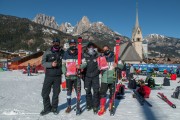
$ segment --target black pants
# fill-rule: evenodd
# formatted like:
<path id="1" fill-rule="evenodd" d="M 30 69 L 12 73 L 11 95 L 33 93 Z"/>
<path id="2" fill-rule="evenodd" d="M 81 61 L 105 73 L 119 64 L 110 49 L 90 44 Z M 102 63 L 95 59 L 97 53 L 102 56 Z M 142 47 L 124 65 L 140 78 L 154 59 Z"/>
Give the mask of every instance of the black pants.
<path id="1" fill-rule="evenodd" d="M 129 79 L 128 80 L 134 79 L 133 78 L 133 73 L 129 73 Z"/>
<path id="2" fill-rule="evenodd" d="M 69 79 L 66 79 L 66 85 L 67 91 L 67 95 L 71 95 L 72 91 L 73 87 L 74 88 L 76 92 L 77 88 L 77 79 L 73 80 Z"/>
<path id="3" fill-rule="evenodd" d="M 130 77 L 130 72 L 128 71 L 126 71 L 126 77 L 129 81 Z"/>
<path id="4" fill-rule="evenodd" d="M 71 97 L 73 86 L 76 92 L 77 95 L 77 79 L 71 80 L 73 79 L 66 79 L 66 83 L 67 93 L 67 105 L 70 106 L 71 106 Z"/>
<path id="5" fill-rule="evenodd" d="M 46 76 L 45 77 L 42 90 L 42 94 L 41 94 L 43 98 L 44 110 L 50 110 L 52 108 L 57 108 L 58 106 L 58 100 L 59 102 L 58 97 L 60 92 L 61 76 L 52 77 Z M 51 88 L 53 88 L 52 104 L 51 106 L 50 102 L 50 98 L 49 95 L 51 91 Z"/>
<path id="6" fill-rule="evenodd" d="M 101 99 L 102 98 L 106 97 L 106 94 L 108 90 L 108 88 L 110 93 L 109 98 L 112 98 L 112 94 L 114 93 L 112 93 L 115 88 L 114 89 L 114 84 L 112 83 L 108 84 L 110 83 L 101 83 L 100 94 Z"/>
<path id="7" fill-rule="evenodd" d="M 99 105 L 100 100 L 99 97 L 99 75 L 98 75 L 94 77 L 85 77 L 85 82 L 84 86 L 85 84 L 86 98 L 86 102 L 87 106 L 89 106 L 98 107 Z M 93 94 L 92 96 L 91 88 L 93 88 Z"/>

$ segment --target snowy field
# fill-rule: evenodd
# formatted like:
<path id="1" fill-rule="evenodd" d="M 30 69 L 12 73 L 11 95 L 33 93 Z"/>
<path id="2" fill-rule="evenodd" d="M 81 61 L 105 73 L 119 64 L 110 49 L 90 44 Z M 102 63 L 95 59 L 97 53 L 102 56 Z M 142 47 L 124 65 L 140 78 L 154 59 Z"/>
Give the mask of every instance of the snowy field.
<path id="1" fill-rule="evenodd" d="M 40 116 L 39 114 L 43 107 L 42 99 L 41 94 L 42 85 L 44 78 L 44 74 L 36 75 L 30 77 L 24 74 L 19 71 L 7 71 L 5 72 L 0 72 L 0 120 L 106 120 L 163 120 L 180 120 L 180 100 L 171 98 L 171 96 L 175 89 L 180 83 L 176 83 L 180 80 L 179 78 L 175 81 L 171 81 L 171 86 L 167 87 L 164 87 L 160 90 L 151 90 L 151 94 L 149 99 L 147 99 L 154 107 L 148 107 L 147 105 L 141 106 L 138 101 L 134 98 L 132 98 L 132 91 L 126 88 L 125 98 L 121 100 L 116 100 L 116 106 L 117 104 L 116 112 L 114 116 L 110 116 L 108 109 L 103 116 L 94 115 L 92 111 L 85 111 L 85 92 L 82 88 L 82 95 L 81 106 L 83 111 L 80 116 L 76 116 L 75 111 L 73 111 L 69 114 L 65 114 L 66 104 L 66 91 L 61 91 L 59 98 L 59 104 L 58 108 L 60 112 L 57 116 L 52 113 L 45 116 Z M 171 108 L 169 105 L 156 96 L 158 92 L 162 92 L 176 105 L 176 109 Z M 75 98 L 75 94 L 73 92 L 72 105 L 74 109 L 76 100 Z M 157 77 L 154 79 L 159 83 L 163 83 L 163 78 Z M 144 76 L 138 76 L 141 78 L 145 78 Z M 108 104 L 105 105 L 108 107 Z"/>

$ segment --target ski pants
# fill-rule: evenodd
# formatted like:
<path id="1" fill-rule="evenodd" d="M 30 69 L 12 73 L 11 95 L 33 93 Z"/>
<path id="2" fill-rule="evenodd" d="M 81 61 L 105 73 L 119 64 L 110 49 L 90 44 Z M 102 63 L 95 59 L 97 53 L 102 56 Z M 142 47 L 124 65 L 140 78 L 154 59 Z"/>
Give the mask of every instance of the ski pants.
<path id="1" fill-rule="evenodd" d="M 59 102 L 58 97 L 60 92 L 61 76 L 57 76 L 53 77 L 47 76 L 45 74 L 45 77 L 42 90 L 42 95 L 41 93 L 43 100 L 44 110 L 47 111 L 45 110 L 50 110 L 52 108 L 57 108 L 58 106 L 58 100 Z M 50 104 L 50 99 L 49 95 L 51 91 L 51 87 L 53 89 L 52 104 Z"/>
<path id="2" fill-rule="evenodd" d="M 75 91 L 77 91 L 77 79 L 71 80 L 73 79 L 66 79 L 66 83 L 67 93 L 67 97 L 71 97 L 72 91 L 74 87 Z"/>
<path id="3" fill-rule="evenodd" d="M 128 80 L 134 79 L 133 78 L 133 74 L 135 73 L 129 73 L 129 79 Z"/>
<path id="4" fill-rule="evenodd" d="M 99 93 L 99 86 L 100 88 L 99 83 L 99 75 L 98 75 L 94 77 L 85 77 L 85 82 L 84 86 L 85 84 L 86 98 L 86 102 L 87 106 L 89 106 L 98 107 L 100 102 Z M 91 88 L 93 88 L 93 94 L 92 96 Z"/>
<path id="5" fill-rule="evenodd" d="M 101 83 L 100 94 L 101 99 L 102 98 L 106 97 L 106 94 L 109 88 L 110 95 L 109 96 L 109 97 L 111 100 L 113 93 L 114 88 L 115 90 L 114 85 L 113 83 Z"/>

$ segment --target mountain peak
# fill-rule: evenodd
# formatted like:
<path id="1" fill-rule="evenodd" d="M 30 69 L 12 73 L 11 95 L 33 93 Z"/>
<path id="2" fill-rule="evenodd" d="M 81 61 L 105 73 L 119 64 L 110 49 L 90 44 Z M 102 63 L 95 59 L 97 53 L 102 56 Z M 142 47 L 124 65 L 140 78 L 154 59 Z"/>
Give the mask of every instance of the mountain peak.
<path id="1" fill-rule="evenodd" d="M 90 22 L 87 16 L 83 16 L 80 21 L 79 21 L 75 27 L 74 27 L 69 23 L 62 23 L 64 24 L 60 25 L 59 30 L 65 33 L 69 33 L 75 36 L 78 35 L 83 35 L 81 34 L 86 33 L 88 32 L 93 33 L 106 34 L 112 36 L 118 35 L 114 32 L 103 23 L 104 22 L 98 21 L 99 22 L 90 23 Z M 67 31 L 70 29 L 70 32 Z"/>
<path id="2" fill-rule="evenodd" d="M 83 16 L 81 20 L 83 23 L 89 22 L 90 24 L 90 22 L 87 16 Z"/>
<path id="3" fill-rule="evenodd" d="M 166 36 L 154 33 L 147 36 L 151 38 L 161 39 L 168 38 Z"/>
<path id="4" fill-rule="evenodd" d="M 83 16 L 82 18 L 75 27 L 74 30 L 74 35 L 79 35 L 88 30 L 91 26 L 89 19 L 88 20 L 87 16 Z"/>
<path id="5" fill-rule="evenodd" d="M 35 18 L 32 20 L 36 23 L 40 24 L 56 29 L 58 29 L 58 25 L 56 21 L 55 22 L 55 17 L 53 16 L 48 16 L 44 14 L 37 14 Z"/>

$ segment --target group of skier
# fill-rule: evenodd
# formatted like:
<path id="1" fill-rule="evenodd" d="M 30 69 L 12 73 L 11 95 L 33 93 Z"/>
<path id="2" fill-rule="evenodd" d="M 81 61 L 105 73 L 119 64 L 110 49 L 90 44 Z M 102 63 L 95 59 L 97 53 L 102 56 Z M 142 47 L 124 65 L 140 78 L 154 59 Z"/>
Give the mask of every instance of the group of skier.
<path id="1" fill-rule="evenodd" d="M 42 95 L 44 107 L 40 114 L 45 115 L 51 112 L 58 115 L 58 98 L 60 91 L 61 77 L 63 73 L 65 75 L 67 92 L 67 108 L 65 111 L 66 113 L 70 113 L 72 109 L 71 106 L 71 98 L 73 87 L 78 99 L 78 95 L 81 90 L 80 83 L 81 80 L 79 81 L 80 76 L 77 71 L 78 70 L 83 71 L 84 79 L 84 87 L 86 94 L 86 108 L 89 112 L 92 108 L 94 113 L 99 115 L 103 115 L 106 110 L 105 108 L 106 100 L 106 94 L 108 90 L 110 91 L 109 100 L 109 108 L 110 112 L 113 107 L 114 98 L 114 94 L 116 87 L 115 80 L 116 82 L 115 73 L 115 69 L 121 69 L 124 67 L 119 57 L 115 63 L 116 56 L 114 52 L 110 50 L 110 47 L 106 44 L 103 48 L 103 53 L 99 53 L 96 49 L 95 44 L 90 42 L 86 47 L 82 54 L 79 49 L 82 49 L 77 47 L 77 41 L 73 39 L 69 41 L 69 48 L 64 52 L 60 46 L 60 39 L 54 38 L 52 43 L 52 47 L 47 50 L 43 55 L 42 60 L 42 65 L 46 68 L 45 77 L 42 90 Z M 100 61 L 98 61 L 99 57 L 103 57 L 106 59 L 107 67 L 106 69 L 100 69 Z M 50 99 L 49 95 L 51 90 L 52 87 L 53 89 L 52 103 L 50 103 Z M 98 78 L 101 73 L 101 80 Z M 91 88 L 94 90 L 92 95 Z M 81 58 L 81 62 L 79 62 L 79 58 Z M 78 109 L 78 106 L 75 108 Z M 82 57 L 78 57 L 82 55 Z M 99 108 L 100 105 L 100 110 Z"/>

